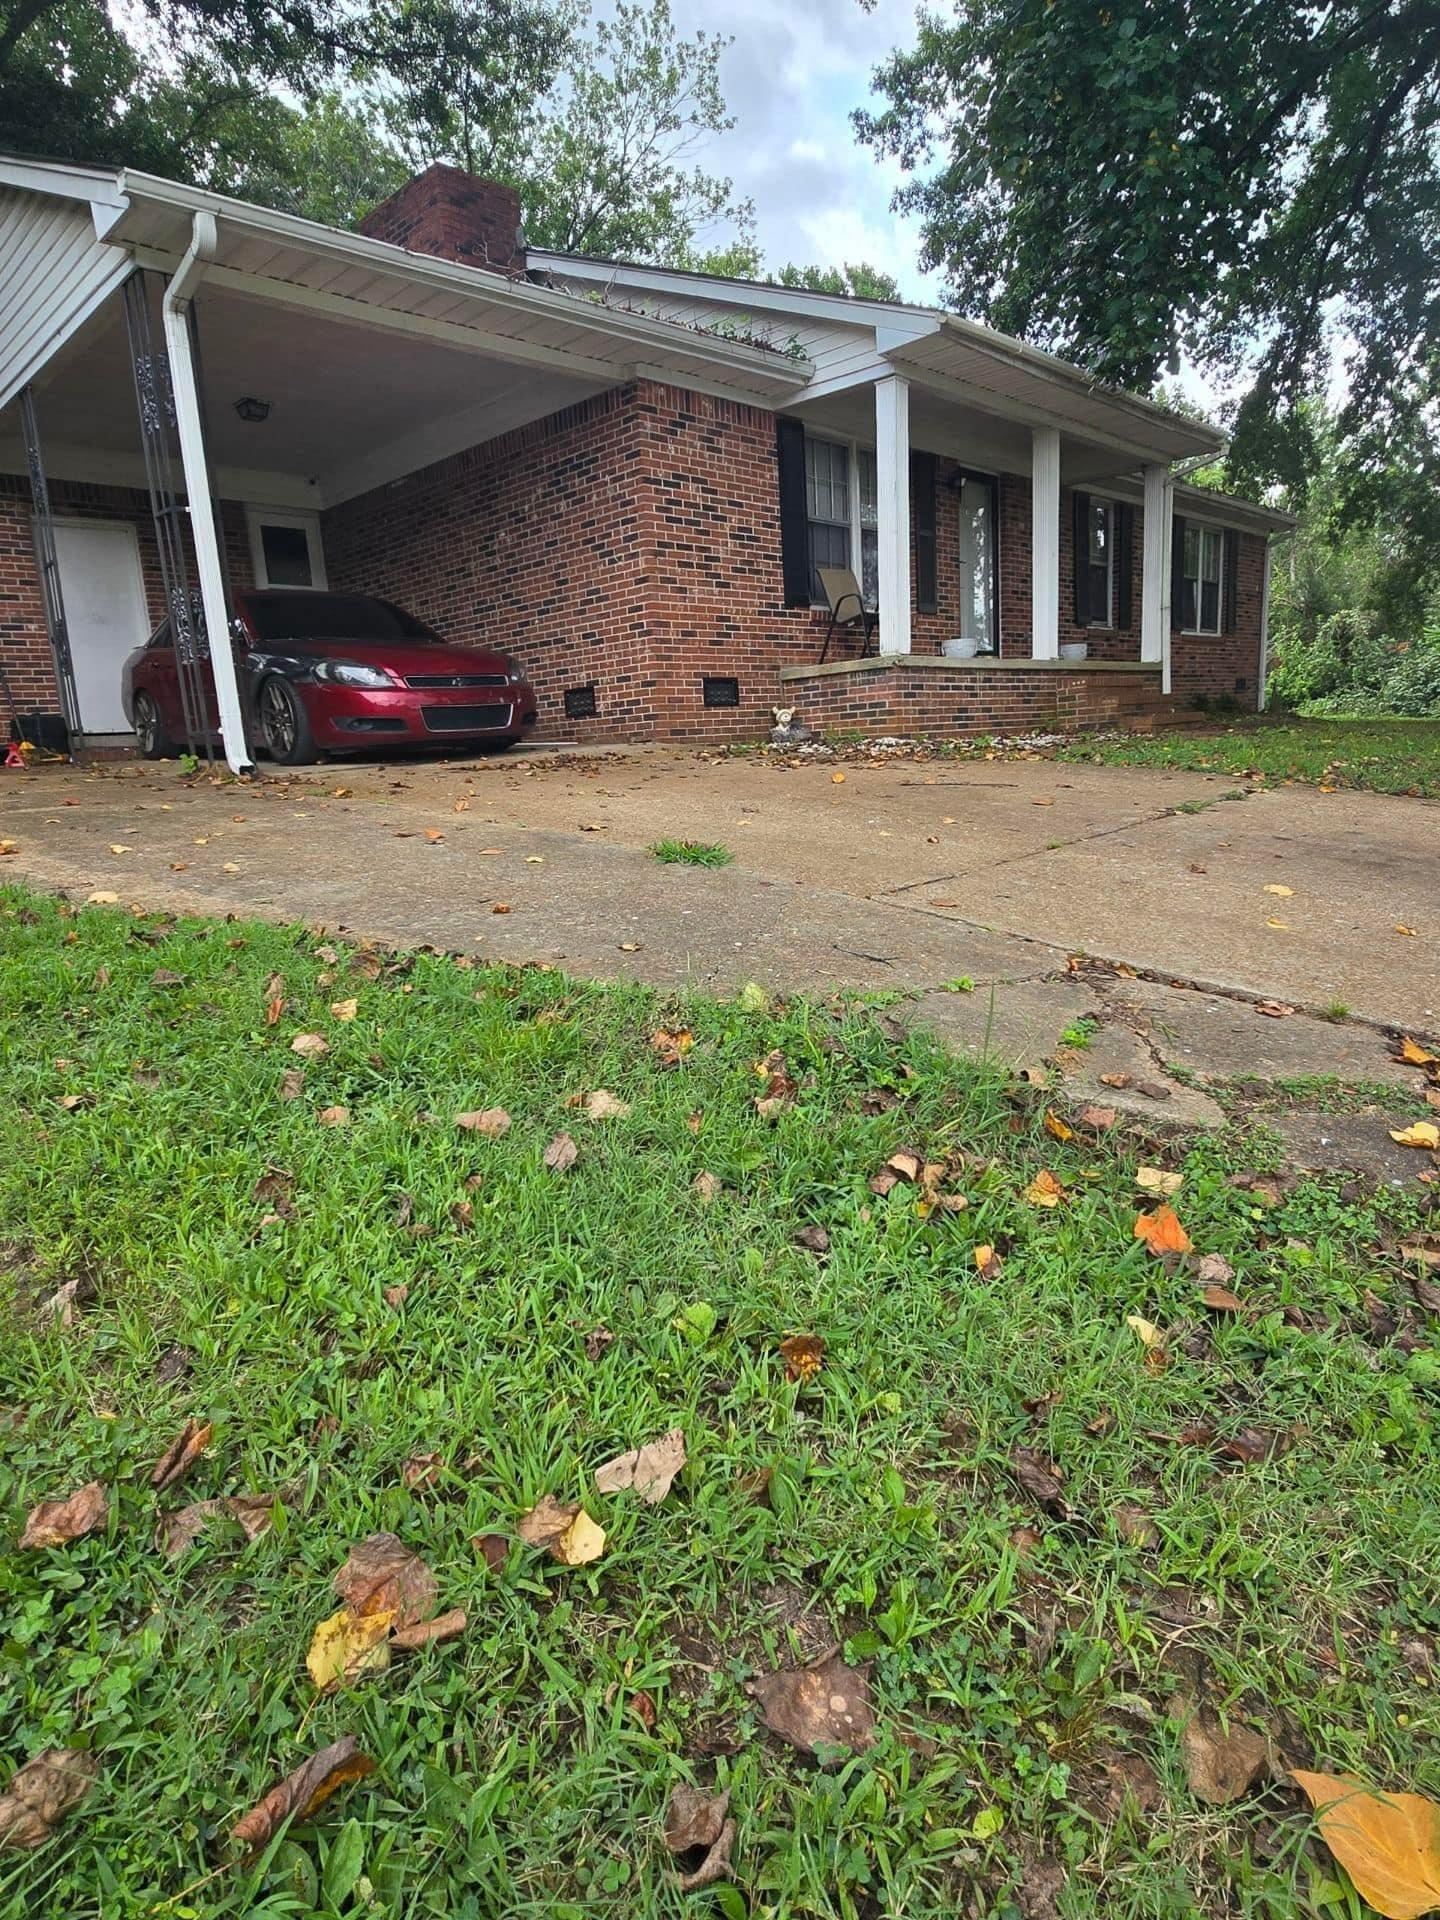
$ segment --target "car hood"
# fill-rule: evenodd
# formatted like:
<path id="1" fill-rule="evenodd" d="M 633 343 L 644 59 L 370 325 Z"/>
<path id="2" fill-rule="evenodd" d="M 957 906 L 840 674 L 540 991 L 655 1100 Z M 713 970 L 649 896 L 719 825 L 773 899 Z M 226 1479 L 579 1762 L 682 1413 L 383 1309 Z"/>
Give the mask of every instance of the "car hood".
<path id="1" fill-rule="evenodd" d="M 456 646 L 334 640 L 273 640 L 255 643 L 252 651 L 295 658 L 344 660 L 391 669 L 406 677 L 440 675 L 504 674 L 507 670 L 506 658 L 489 648 L 465 648 Z"/>

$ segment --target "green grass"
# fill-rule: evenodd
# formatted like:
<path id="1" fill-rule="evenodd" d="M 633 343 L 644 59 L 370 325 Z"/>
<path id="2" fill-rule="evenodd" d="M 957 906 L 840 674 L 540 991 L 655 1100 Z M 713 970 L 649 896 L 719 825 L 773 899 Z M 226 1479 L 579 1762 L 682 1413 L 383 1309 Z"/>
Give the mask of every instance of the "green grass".
<path id="1" fill-rule="evenodd" d="M 13 1541 L 30 1506 L 99 1477 L 112 1491 L 108 1532 L 0 1561 L 0 1776 L 43 1746 L 85 1745 L 102 1755 L 103 1781 L 41 1852 L 0 1855 L 0 1914 L 252 1920 L 316 1914 L 646 1920 L 682 1916 L 1015 1916 L 1027 1858 L 1064 1866 L 1066 1920 L 1346 1912 L 1293 1791 L 1270 1784 L 1223 1810 L 1191 1798 L 1167 1702 L 1200 1676 L 1230 1716 L 1273 1728 L 1295 1761 L 1440 1792 L 1440 1714 L 1424 1668 L 1440 1624 L 1433 1334 L 1382 1242 L 1419 1218 L 1414 1200 L 1342 1201 L 1334 1183 L 1295 1185 L 1276 1208 L 1229 1182 L 1258 1149 L 1229 1134 L 1193 1146 L 1176 1204 L 1199 1249 L 1225 1254 L 1254 1317 L 1207 1320 L 1188 1274 L 1169 1271 L 1133 1238 L 1135 1153 L 1106 1139 L 1053 1140 L 1028 1093 L 852 1005 L 681 1000 L 420 954 L 374 979 L 299 930 L 69 909 L 15 890 L 0 893 L 0 1219 L 6 1239 L 0 1521 Z M 303 1659 L 350 1545 L 388 1528 L 426 1558 L 468 1632 L 317 1701 Z M 870 1668 L 880 1736 L 873 1750 L 821 1771 L 759 1727 L 744 1679 L 836 1639 Z M 235 1817 L 311 1750 L 352 1732 L 378 1765 L 256 1869 L 234 1864 L 224 1842 Z M 668 1793 L 687 1778 L 731 1789 L 737 1887 L 682 1897 L 659 1836 Z M 516 1546 L 493 1575 L 471 1542 L 514 1526 L 543 1493 L 584 1502 L 610 1536 L 600 1562 L 570 1570 Z M 156 1513 L 200 1498 L 285 1488 L 292 1504 L 254 1544 L 218 1526 L 177 1562 L 153 1546 Z M 679 1424 L 691 1462 L 662 1506 L 594 1493 L 596 1465 Z M 922 1216 L 908 1186 L 878 1198 L 867 1183 L 891 1152 L 964 1155 L 968 1212 Z M 1289 1433 L 1290 1451 L 1242 1469 L 1173 1437 L 1198 1419 Z M 217 1438 L 180 1490 L 156 1497 L 149 1470 L 188 1417 L 214 1420 Z M 1009 1471 L 1016 1444 L 1042 1448 L 1063 1465 L 1072 1520 L 1044 1515 Z M 823 1336 L 825 1368 L 809 1386 L 786 1383 L 777 1345 L 791 1331 Z M 70 1330 L 45 1320 L 38 1303 L 72 1277 L 94 1288 Z M 329 1038 L 294 1101 L 278 1097 L 299 1031 Z M 291 1177 L 294 1218 L 270 1225 L 255 1183 L 277 1167 Z M 799 1091 L 770 1121 L 755 1111 L 780 1048 Z M 1417 1351 L 1375 1335 L 1365 1289 L 1411 1323 Z M 457 1129 L 454 1114 L 501 1105 L 514 1123 L 500 1140 Z M 595 1122 L 567 1102 L 601 1086 L 630 1104 L 629 1115 Z M 1146 1367 L 1127 1314 L 1163 1327 L 1170 1365 Z M 541 1154 L 561 1128 L 581 1149 L 569 1175 L 547 1173 Z M 1125 1501 L 1150 1513 L 1157 1543 L 1127 1541 L 1115 1517 Z M 695 1045 L 668 1070 L 650 1035 L 685 1024 Z M 1053 1211 L 1022 1197 L 1041 1167 L 1070 1190 Z M 438 1453 L 435 1482 L 407 1490 L 404 1462 Z M 977 1244 L 1001 1250 L 1003 1275 L 977 1276 Z M 157 1359 L 178 1344 L 189 1374 L 157 1378 Z M 830 1233 L 825 1259 L 794 1244 L 811 1225 Z M 691 1184 L 705 1170 L 725 1184 L 708 1206 Z M 1122 1765 L 1151 1803 L 1122 1805 Z M 265 1024 L 277 972 L 288 1008 Z"/>
<path id="2" fill-rule="evenodd" d="M 1440 721 L 1358 718 L 1248 722 L 1219 732 L 1183 731 L 1099 742 L 1081 739 L 1059 750 L 1061 760 L 1223 772 L 1230 776 L 1263 775 L 1268 779 L 1301 781 L 1328 786 L 1440 797 Z"/>
<path id="3" fill-rule="evenodd" d="M 721 844 L 672 839 L 661 839 L 652 845 L 651 852 L 658 861 L 668 864 L 681 864 L 712 869 L 726 866 L 733 861 L 733 853 Z"/>

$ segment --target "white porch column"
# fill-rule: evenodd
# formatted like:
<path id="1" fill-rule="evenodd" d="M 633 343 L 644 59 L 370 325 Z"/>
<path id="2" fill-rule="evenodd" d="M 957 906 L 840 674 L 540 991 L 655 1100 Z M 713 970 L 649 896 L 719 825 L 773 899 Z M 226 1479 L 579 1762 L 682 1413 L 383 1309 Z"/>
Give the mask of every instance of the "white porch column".
<path id="1" fill-rule="evenodd" d="M 877 470 L 877 537 L 879 628 L 879 651 L 885 655 L 911 652 L 911 602 L 909 458 L 909 385 L 905 379 L 892 375 L 875 383 Z"/>
<path id="2" fill-rule="evenodd" d="M 1172 498 L 1168 469 L 1165 465 L 1146 465 L 1143 470 L 1143 526 L 1140 660 L 1144 663 L 1161 665 L 1166 651 L 1165 640 L 1168 629 L 1169 571 L 1169 532 Z"/>
<path id="3" fill-rule="evenodd" d="M 1060 435 L 1056 428 L 1033 428 L 1032 433 L 1032 658 L 1057 660 L 1059 645 L 1060 515 Z"/>
<path id="4" fill-rule="evenodd" d="M 193 292 L 217 246 L 214 214 L 203 211 L 194 214 L 191 245 L 172 277 L 163 299 L 163 320 L 183 474 L 225 756 L 232 771 L 238 775 L 252 771 L 237 677 L 205 446 L 187 315 Z"/>
<path id="5" fill-rule="evenodd" d="M 1263 549 L 1258 677 L 1257 684 L 1257 708 L 1261 711 L 1265 710 L 1268 694 L 1268 656 L 1271 584 L 1273 552 L 1272 536 L 1267 535 Z M 1231 538 L 1239 537 L 1232 533 Z"/>

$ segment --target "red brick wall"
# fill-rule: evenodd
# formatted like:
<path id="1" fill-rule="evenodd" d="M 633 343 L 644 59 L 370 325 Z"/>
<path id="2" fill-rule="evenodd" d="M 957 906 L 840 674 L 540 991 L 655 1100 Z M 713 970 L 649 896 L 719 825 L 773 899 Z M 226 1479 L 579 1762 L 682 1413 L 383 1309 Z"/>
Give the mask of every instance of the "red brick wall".
<path id="1" fill-rule="evenodd" d="M 30 486 L 27 477 L 0 474 L 0 659 L 22 712 L 58 713 L 60 709 L 34 542 Z M 138 490 L 52 480 L 50 487 L 52 510 L 58 517 L 124 521 L 136 528 L 146 596 L 152 624 L 164 616 L 164 598 L 148 495 Z M 226 550 L 233 585 L 241 587 L 254 583 L 244 508 L 228 501 L 221 508 Z M 8 731 L 8 706 L 0 710 L 0 738 Z"/>
<path id="2" fill-rule="evenodd" d="M 1172 683 L 1175 693 L 1193 701 L 1198 697 L 1231 699 L 1246 711 L 1256 709 L 1259 695 L 1259 643 L 1265 542 L 1263 536 L 1228 529 L 1226 541 L 1239 540 L 1235 632 L 1221 636 L 1171 635 Z"/>
<path id="3" fill-rule="evenodd" d="M 786 697 L 804 723 L 816 731 L 946 738 L 1106 726 L 1150 725 L 1167 717 L 1171 704 L 1161 699 L 1159 667 L 1139 674 L 1047 667 L 948 666 L 940 670 L 895 666 L 786 682 Z"/>
<path id="4" fill-rule="evenodd" d="M 524 271 L 525 253 L 519 242 L 522 206 L 517 191 L 501 183 L 480 179 L 452 166 L 436 163 L 370 211 L 359 223 L 360 233 L 416 252 L 507 273 Z"/>

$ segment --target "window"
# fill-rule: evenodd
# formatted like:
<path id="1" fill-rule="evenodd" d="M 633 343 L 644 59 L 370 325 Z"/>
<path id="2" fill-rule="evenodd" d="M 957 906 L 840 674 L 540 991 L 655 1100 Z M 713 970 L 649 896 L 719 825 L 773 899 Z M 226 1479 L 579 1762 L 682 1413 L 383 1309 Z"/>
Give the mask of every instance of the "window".
<path id="1" fill-rule="evenodd" d="M 851 566 L 851 545 L 850 452 L 846 446 L 805 435 L 806 490 L 810 553 L 812 598 L 823 605 L 825 598 L 819 579 L 819 568 Z"/>
<path id="2" fill-rule="evenodd" d="M 1086 551 L 1084 562 L 1088 569 L 1086 604 L 1089 610 L 1088 624 L 1092 627 L 1109 628 L 1114 625 L 1114 580 L 1115 516 L 1112 502 L 1091 499 L 1086 514 Z"/>
<path id="3" fill-rule="evenodd" d="M 1185 632 L 1216 635 L 1221 629 L 1224 534 L 1218 529 L 1189 524 L 1184 527 L 1180 585 L 1179 627 Z"/>
<path id="4" fill-rule="evenodd" d="M 872 450 L 860 449 L 857 454 L 859 489 L 859 516 L 861 561 L 860 576 L 862 599 L 868 609 L 878 608 L 878 480 L 876 455 Z"/>
<path id="5" fill-rule="evenodd" d="M 255 581 L 258 588 L 281 587 L 322 590 L 327 584 L 317 514 L 252 508 L 247 510 Z"/>
<path id="6" fill-rule="evenodd" d="M 967 476 L 961 480 L 959 491 L 959 637 L 977 640 L 981 652 L 995 652 L 996 539 L 995 534 L 995 487 L 988 479 Z"/>
<path id="7" fill-rule="evenodd" d="M 249 623 L 258 641 L 271 643 L 293 641 L 322 647 L 328 642 L 438 646 L 446 643 L 423 622 L 386 601 L 369 595 L 293 591 L 241 597 Z"/>

